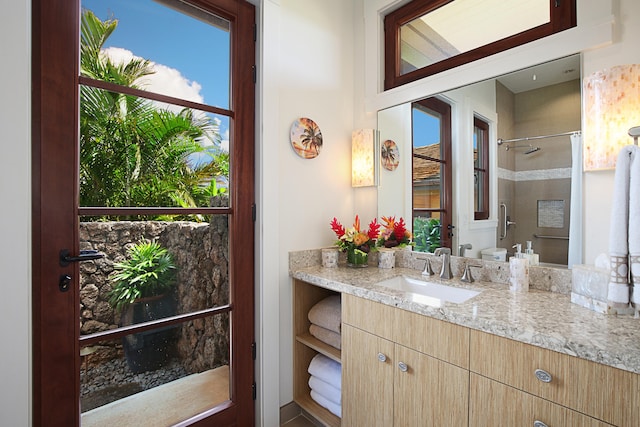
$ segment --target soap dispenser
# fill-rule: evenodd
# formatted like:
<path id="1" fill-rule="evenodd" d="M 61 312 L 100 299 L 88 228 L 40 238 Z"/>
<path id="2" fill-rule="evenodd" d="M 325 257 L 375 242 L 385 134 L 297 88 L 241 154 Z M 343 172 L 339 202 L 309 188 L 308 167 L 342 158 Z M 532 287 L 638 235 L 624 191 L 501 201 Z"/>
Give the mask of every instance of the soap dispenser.
<path id="1" fill-rule="evenodd" d="M 511 257 L 509 261 L 510 275 L 510 290 L 515 291 L 528 291 L 529 287 L 529 262 L 521 251 L 521 244 L 518 243 L 512 247 L 517 249 L 513 257 Z"/>
<path id="2" fill-rule="evenodd" d="M 525 258 L 528 259 L 530 267 L 531 266 L 535 266 L 539 265 L 539 255 L 535 253 L 534 252 L 532 248 L 532 242 L 530 241 L 526 241 Z"/>

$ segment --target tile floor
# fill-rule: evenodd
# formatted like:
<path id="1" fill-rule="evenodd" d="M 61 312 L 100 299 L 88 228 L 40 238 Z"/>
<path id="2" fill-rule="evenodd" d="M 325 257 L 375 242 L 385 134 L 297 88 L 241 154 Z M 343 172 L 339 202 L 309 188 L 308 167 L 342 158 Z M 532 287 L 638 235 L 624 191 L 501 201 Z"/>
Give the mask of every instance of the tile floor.
<path id="1" fill-rule="evenodd" d="M 311 421 L 304 416 L 300 415 L 295 418 L 282 425 L 282 427 L 315 427 L 316 425 Z"/>

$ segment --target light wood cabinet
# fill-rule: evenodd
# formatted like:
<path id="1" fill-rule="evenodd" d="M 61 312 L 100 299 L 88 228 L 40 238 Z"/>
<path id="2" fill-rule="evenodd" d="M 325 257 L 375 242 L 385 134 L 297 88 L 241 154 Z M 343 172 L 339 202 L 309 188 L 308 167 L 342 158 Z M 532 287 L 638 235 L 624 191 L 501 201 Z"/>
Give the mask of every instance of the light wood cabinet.
<path id="1" fill-rule="evenodd" d="M 544 427 L 602 426 L 635 427 L 640 425 L 640 375 L 417 314 L 348 294 L 342 294 L 342 352 L 319 341 L 309 334 L 308 312 L 316 303 L 335 292 L 294 279 L 294 400 L 325 426 L 430 426 L 435 425 L 480 427 L 498 425 Z M 342 420 L 317 404 L 310 398 L 308 364 L 318 352 L 342 363 Z"/>
<path id="2" fill-rule="evenodd" d="M 570 427 L 576 426 L 585 427 L 605 427 L 610 425 L 559 405 L 473 373 L 470 375 L 470 405 L 469 426 L 478 427 L 510 426 L 551 427 L 565 426 Z"/>
<path id="3" fill-rule="evenodd" d="M 320 353 L 336 361 L 341 362 L 341 351 L 322 342 L 309 334 L 310 323 L 308 319 L 309 310 L 318 302 L 331 295 L 335 296 L 336 292 L 312 285 L 302 281 L 294 280 L 293 297 L 293 321 L 294 343 L 293 366 L 293 387 L 294 401 L 303 409 L 325 426 L 336 427 L 341 425 L 341 419 L 318 404 L 310 396 L 310 388 L 308 384 L 310 376 L 308 372 L 309 365 L 314 356 Z"/>
<path id="4" fill-rule="evenodd" d="M 463 365 L 468 364 L 468 330 L 423 316 L 404 316 L 409 313 L 398 309 L 348 295 L 343 295 L 343 353 L 343 425 L 348 426 L 430 426 L 442 425 L 463 427 L 468 425 L 468 406 L 469 372 L 465 369 L 448 362 L 408 347 L 397 342 L 410 343 L 421 349 L 429 349 Z M 453 337 L 462 336 L 461 343 L 440 333 L 442 328 L 448 329 L 453 326 Z M 449 350 L 444 352 L 433 346 L 436 341 L 449 342 Z M 421 337 L 414 331 L 423 332 L 433 331 Z M 457 354 L 461 346 L 463 354 Z"/>
<path id="5" fill-rule="evenodd" d="M 587 415 L 617 426 L 638 426 L 640 421 L 640 384 L 638 375 L 571 356 L 478 331 L 471 331 L 471 359 L 470 370 L 483 376 Z M 569 426 L 581 424 L 558 424 Z"/>

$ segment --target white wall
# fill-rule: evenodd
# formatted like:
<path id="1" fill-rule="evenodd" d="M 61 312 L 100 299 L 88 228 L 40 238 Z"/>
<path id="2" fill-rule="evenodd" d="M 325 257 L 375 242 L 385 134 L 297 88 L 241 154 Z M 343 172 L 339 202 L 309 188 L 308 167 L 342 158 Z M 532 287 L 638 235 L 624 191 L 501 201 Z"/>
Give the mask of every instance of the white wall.
<path id="1" fill-rule="evenodd" d="M 279 397 L 279 406 L 292 401 L 292 289 L 288 269 L 288 251 L 329 246 L 335 239 L 328 225 L 334 215 L 346 224 L 353 222 L 355 190 L 351 189 L 351 133 L 354 128 L 354 92 L 353 3 L 340 0 L 264 0 L 264 34 L 262 121 L 261 161 L 262 175 L 260 182 L 264 220 L 262 224 L 262 263 L 265 267 L 260 293 L 273 302 L 273 308 L 263 303 L 261 332 L 265 338 L 261 348 L 269 353 L 263 363 L 265 382 L 261 387 L 266 399 L 272 400 L 274 385 Z M 323 145 L 320 155 L 313 159 L 302 159 L 291 149 L 289 134 L 292 123 L 301 116 L 313 119 L 322 131 Z M 266 369 L 279 369 L 279 382 L 266 383 L 272 376 Z M 273 425 L 264 419 L 264 425 Z M 279 315 L 278 324 L 273 323 Z"/>
<path id="2" fill-rule="evenodd" d="M 2 389 L 0 403 L 0 426 L 30 426 L 30 381 L 31 311 L 30 288 L 31 281 L 30 262 L 31 235 L 30 228 L 30 74 L 30 2 L 3 0 L 1 4 L 3 12 L 0 19 L 1 54 L 7 66 L 2 67 L 0 82 L 0 91 L 2 98 L 0 105 L 0 146 L 2 153 L 0 157 L 0 196 L 3 202 L 0 217 L 0 273 L 3 279 L 0 306 L 2 317 L 0 324 L 0 335 L 2 342 L 0 349 L 0 375 Z"/>

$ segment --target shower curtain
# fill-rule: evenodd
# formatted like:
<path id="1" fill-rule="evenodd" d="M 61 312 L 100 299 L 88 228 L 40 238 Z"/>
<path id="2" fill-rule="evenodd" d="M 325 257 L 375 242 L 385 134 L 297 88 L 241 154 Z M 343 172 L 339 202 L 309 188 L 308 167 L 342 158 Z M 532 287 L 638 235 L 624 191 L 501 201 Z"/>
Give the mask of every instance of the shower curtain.
<path id="1" fill-rule="evenodd" d="M 583 178 L 582 145 L 582 138 L 580 132 L 571 133 L 572 159 L 571 184 L 570 219 L 569 232 L 568 267 L 571 269 L 574 264 L 582 264 L 583 260 L 583 199 L 582 182 Z"/>

